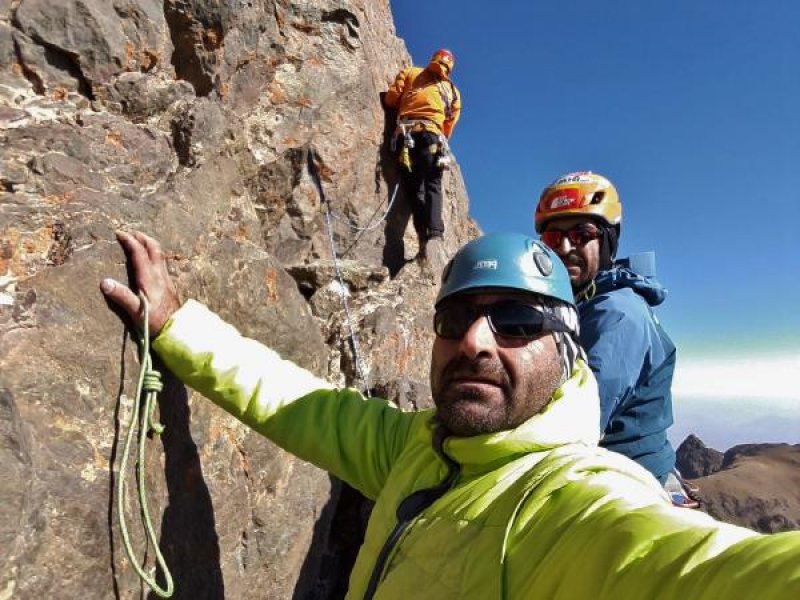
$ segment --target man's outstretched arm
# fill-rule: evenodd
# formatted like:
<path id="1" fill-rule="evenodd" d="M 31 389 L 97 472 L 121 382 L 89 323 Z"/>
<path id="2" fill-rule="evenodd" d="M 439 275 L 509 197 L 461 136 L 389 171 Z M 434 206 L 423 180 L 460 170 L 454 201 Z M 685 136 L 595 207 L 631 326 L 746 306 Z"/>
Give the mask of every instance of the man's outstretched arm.
<path id="1" fill-rule="evenodd" d="M 144 294 L 150 304 L 149 325 L 155 339 L 152 345 L 170 371 L 181 380 L 247 425 L 290 452 L 332 473 L 373 499 L 380 492 L 396 457 L 405 445 L 413 418 L 382 399 L 367 400 L 356 390 L 336 390 L 325 380 L 281 357 L 273 350 L 254 340 L 247 338 L 202 305 L 190 299 L 181 307 L 176 287 L 170 276 L 159 243 L 144 234 L 136 232 L 131 234 L 119 233 L 118 238 L 129 257 L 134 287 Z M 122 308 L 137 325 L 141 325 L 142 309 L 139 298 L 128 286 L 105 278 L 100 288 L 110 301 Z"/>

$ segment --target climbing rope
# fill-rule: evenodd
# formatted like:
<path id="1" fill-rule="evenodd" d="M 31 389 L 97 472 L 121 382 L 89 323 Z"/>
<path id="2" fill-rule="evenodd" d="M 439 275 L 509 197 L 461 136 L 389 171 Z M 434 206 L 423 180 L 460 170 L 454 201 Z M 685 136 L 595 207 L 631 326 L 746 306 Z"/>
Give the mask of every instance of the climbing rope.
<path id="1" fill-rule="evenodd" d="M 396 198 L 399 186 L 399 180 L 395 185 L 391 195 L 389 204 L 387 208 L 380 218 L 366 226 L 361 226 L 353 225 L 349 219 L 335 212 L 330 211 L 331 216 L 333 219 L 343 223 L 352 230 L 360 233 L 361 234 L 374 229 L 381 225 L 383 221 L 385 221 L 391 210 Z M 377 209 L 370 218 L 371 221 L 378 209 Z"/>
<path id="2" fill-rule="evenodd" d="M 390 201 L 384 213 L 378 219 L 373 221 L 374 216 L 378 212 L 380 205 L 376 209 L 370 217 L 366 226 L 354 225 L 349 218 L 332 210 L 326 202 L 326 208 L 330 213 L 331 218 L 342 223 L 350 229 L 358 233 L 354 241 L 351 243 L 346 252 L 353 248 L 363 234 L 380 226 L 387 218 L 390 213 L 396 198 L 400 183 L 398 181 L 395 185 L 391 195 Z M 330 101 L 338 99 L 339 95 L 334 92 L 332 92 L 313 109 L 308 112 L 308 117 L 307 128 L 313 132 L 317 113 L 321 112 L 327 105 Z M 321 181 L 315 165 L 312 168 L 310 163 L 310 171 L 322 198 L 324 198 L 324 192 L 321 188 Z M 308 147 L 315 157 L 318 157 L 312 146 L 314 138 L 313 134 L 308 142 Z M 300 111 L 301 117 L 306 108 L 304 105 Z"/>
<path id="3" fill-rule="evenodd" d="M 160 435 L 165 427 L 154 420 L 155 405 L 158 392 L 162 390 L 161 374 L 152 368 L 152 360 L 150 355 L 149 314 L 149 303 L 141 292 L 139 296 L 143 309 L 143 330 L 140 337 L 140 371 L 135 395 L 133 413 L 127 434 L 117 482 L 117 510 L 125 551 L 137 575 L 161 598 L 170 598 L 174 591 L 173 580 L 159 546 L 148 509 L 145 481 L 145 443 L 147 435 L 150 431 Z M 138 449 L 138 458 L 136 466 L 136 473 L 138 484 L 138 495 L 147 538 L 154 548 L 157 562 L 164 576 L 166 588 L 161 588 L 155 580 L 154 574 L 147 574 L 134 556 L 125 518 L 125 477 L 134 431 L 138 425 L 139 430 Z M 146 394 L 143 413 L 140 421 L 140 400 L 143 390 Z"/>
<path id="4" fill-rule="evenodd" d="M 391 195 L 389 204 L 386 210 L 379 220 L 372 226 L 360 228 L 352 226 L 348 223 L 351 229 L 359 232 L 350 243 L 343 253 L 344 256 L 348 255 L 351 250 L 357 245 L 364 233 L 376 227 L 386 220 L 390 212 L 395 201 L 400 184 L 399 179 L 395 184 Z M 336 213 L 332 212 L 332 217 L 335 218 L 337 217 Z M 375 213 L 378 210 L 377 207 Z"/>
<path id="5" fill-rule="evenodd" d="M 331 211 L 324 190 L 316 163 L 317 154 L 313 148 L 309 147 L 307 151 L 307 159 L 309 172 L 320 196 L 321 204 L 325 206 L 326 225 L 336 277 L 340 287 L 342 300 L 349 332 L 351 345 L 357 373 L 363 383 L 366 396 L 370 397 L 369 383 L 360 353 L 359 344 L 347 298 L 347 287 L 341 273 L 333 231 Z"/>

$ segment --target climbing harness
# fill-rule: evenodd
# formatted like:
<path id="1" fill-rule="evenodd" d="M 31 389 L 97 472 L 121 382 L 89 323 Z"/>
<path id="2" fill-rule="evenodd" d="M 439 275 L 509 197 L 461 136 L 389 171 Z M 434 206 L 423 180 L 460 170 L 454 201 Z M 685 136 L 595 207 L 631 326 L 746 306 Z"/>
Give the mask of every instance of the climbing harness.
<path id="1" fill-rule="evenodd" d="M 397 123 L 397 127 L 395 135 L 392 139 L 391 146 L 391 151 L 396 154 L 398 143 L 402 143 L 398 159 L 402 166 L 411 171 L 412 167 L 410 152 L 415 146 L 415 142 L 412 136 L 412 132 L 417 132 L 424 131 L 427 121 L 421 120 L 403 119 L 399 119 Z M 402 137 L 402 142 L 399 141 Z"/>
<path id="2" fill-rule="evenodd" d="M 447 81 L 450 85 L 452 93 L 452 97 L 446 92 L 443 80 L 436 83 L 444 105 L 444 111 L 446 119 L 449 120 L 453 118 L 453 106 L 459 98 L 454 85 L 449 79 Z"/>
<path id="3" fill-rule="evenodd" d="M 416 144 L 411 134 L 426 131 L 431 122 L 423 119 L 398 119 L 394 137 L 392 138 L 391 147 L 392 153 L 397 154 L 397 161 L 410 171 L 412 170 L 411 157 L 411 151 Z M 450 145 L 447 141 L 447 137 L 440 133 L 436 144 L 433 144 L 431 154 L 438 154 L 435 165 L 441 169 L 449 169 L 453 162 L 453 153 L 450 149 Z M 399 154 L 397 150 L 398 144 L 402 144 Z"/>
<path id="4" fill-rule="evenodd" d="M 150 355 L 149 314 L 149 303 L 142 292 L 139 296 L 143 310 L 143 324 L 140 339 L 140 371 L 134 401 L 133 412 L 125 442 L 117 482 L 117 510 L 125 551 L 134 569 L 143 582 L 152 589 L 155 594 L 162 598 L 170 598 L 174 591 L 173 579 L 159 547 L 147 504 L 145 480 L 145 442 L 149 431 L 160 435 L 165 428 L 161 423 L 154 421 L 155 402 L 159 391 L 163 389 L 160 373 L 152 368 L 152 360 Z M 155 551 L 157 563 L 163 573 L 166 584 L 166 588 L 161 588 L 155 580 L 154 574 L 147 574 L 134 556 L 125 518 L 125 477 L 134 431 L 138 425 L 139 432 L 136 471 L 138 486 L 138 495 L 147 538 Z M 142 414 L 140 420 L 140 400 L 143 390 L 146 395 Z"/>
<path id="5" fill-rule="evenodd" d="M 337 281 L 342 291 L 341 296 L 349 331 L 351 347 L 353 354 L 357 373 L 363 384 L 366 396 L 370 398 L 370 390 L 365 368 L 360 354 L 358 338 L 353 323 L 346 292 L 347 288 L 341 273 L 333 232 L 331 210 L 325 194 L 317 163 L 319 157 L 314 149 L 309 146 L 307 150 L 307 160 L 309 173 L 316 186 L 322 204 L 325 208 L 327 230 Z"/>
<path id="6" fill-rule="evenodd" d="M 433 123 L 429 121 L 417 119 L 398 119 L 396 132 L 391 142 L 391 152 L 397 153 L 398 144 L 403 144 L 398 155 L 398 160 L 402 166 L 411 171 L 412 169 L 410 150 L 416 146 L 412 134 L 428 130 L 428 126 Z M 454 160 L 453 155 L 448 142 L 446 136 L 440 133 L 438 136 L 437 150 L 431 152 L 438 154 L 436 162 L 437 167 L 443 170 L 449 169 Z"/>

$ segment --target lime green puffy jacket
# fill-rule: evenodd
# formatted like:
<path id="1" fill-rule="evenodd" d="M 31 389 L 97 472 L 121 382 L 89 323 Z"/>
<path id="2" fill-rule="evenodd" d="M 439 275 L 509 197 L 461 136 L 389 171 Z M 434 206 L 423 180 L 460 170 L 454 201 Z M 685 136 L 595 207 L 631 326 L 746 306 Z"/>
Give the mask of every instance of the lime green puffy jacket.
<path id="1" fill-rule="evenodd" d="M 514 430 L 466 438 L 447 437 L 440 446 L 446 461 L 434 449 L 435 428 L 432 411 L 404 412 L 384 400 L 366 399 L 354 389 L 338 390 L 255 341 L 247 339 L 199 304 L 190 301 L 175 315 L 153 345 L 175 375 L 257 431 L 289 451 L 339 477 L 376 502 L 350 582 L 349 599 L 363 598 L 377 561 L 397 522 L 398 505 L 414 492 L 439 485 L 452 473 L 449 490 L 413 520 L 386 552 L 382 568 L 377 571 L 374 599 L 477 599 L 644 600 L 800 599 L 800 531 L 767 536 L 716 521 L 702 513 L 673 507 L 654 478 L 627 458 L 597 448 L 598 403 L 596 385 L 588 367 L 579 363 L 572 376 L 555 394 L 547 410 Z M 447 461 L 458 465 L 458 471 L 448 470 Z"/>

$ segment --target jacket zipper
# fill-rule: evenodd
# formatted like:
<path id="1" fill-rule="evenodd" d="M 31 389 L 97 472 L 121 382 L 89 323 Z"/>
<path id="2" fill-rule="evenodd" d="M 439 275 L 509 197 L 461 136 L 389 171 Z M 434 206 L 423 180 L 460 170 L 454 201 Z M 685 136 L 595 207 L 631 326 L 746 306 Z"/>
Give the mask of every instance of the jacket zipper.
<path id="1" fill-rule="evenodd" d="M 444 480 L 436 486 L 416 491 L 405 498 L 398 506 L 396 514 L 397 522 L 380 551 L 373 570 L 363 600 L 372 600 L 386 565 L 387 560 L 391 552 L 402 536 L 405 531 L 421 513 L 452 488 L 460 471 L 460 465 L 447 455 L 443 449 L 443 443 L 447 432 L 440 426 L 436 431 L 434 437 L 434 449 L 447 466 L 448 472 Z"/>

